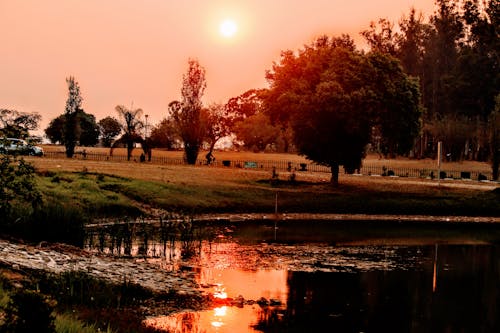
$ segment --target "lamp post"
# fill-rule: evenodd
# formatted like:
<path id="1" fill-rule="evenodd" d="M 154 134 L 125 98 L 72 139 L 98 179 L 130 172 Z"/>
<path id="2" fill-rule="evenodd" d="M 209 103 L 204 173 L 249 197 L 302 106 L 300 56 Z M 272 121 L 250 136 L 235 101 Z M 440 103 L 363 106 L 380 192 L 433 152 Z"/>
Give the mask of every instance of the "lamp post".
<path id="1" fill-rule="evenodd" d="M 145 115 L 145 135 L 144 133 L 145 139 L 147 139 L 148 133 L 148 116 L 150 115 L 146 114 Z"/>

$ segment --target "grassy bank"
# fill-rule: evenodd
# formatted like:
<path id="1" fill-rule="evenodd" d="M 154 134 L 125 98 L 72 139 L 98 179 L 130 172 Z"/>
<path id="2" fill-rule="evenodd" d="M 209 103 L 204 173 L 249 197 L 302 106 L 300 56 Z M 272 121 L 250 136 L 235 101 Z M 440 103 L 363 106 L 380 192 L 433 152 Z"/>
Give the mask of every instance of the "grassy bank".
<path id="1" fill-rule="evenodd" d="M 157 209 L 188 214 L 215 213 L 274 213 L 276 193 L 280 212 L 395 214 L 459 215 L 470 216 L 500 216 L 500 197 L 497 185 L 475 182 L 443 181 L 402 178 L 341 175 L 339 188 L 330 187 L 328 174 L 308 173 L 298 173 L 292 182 L 289 173 L 280 173 L 277 181 L 271 181 L 271 173 L 267 171 L 217 168 L 202 166 L 171 166 L 125 162 L 89 161 L 73 159 L 42 159 L 32 159 L 38 172 L 37 181 L 45 202 L 59 203 L 66 207 L 75 207 L 89 216 L 135 216 L 149 214 Z"/>

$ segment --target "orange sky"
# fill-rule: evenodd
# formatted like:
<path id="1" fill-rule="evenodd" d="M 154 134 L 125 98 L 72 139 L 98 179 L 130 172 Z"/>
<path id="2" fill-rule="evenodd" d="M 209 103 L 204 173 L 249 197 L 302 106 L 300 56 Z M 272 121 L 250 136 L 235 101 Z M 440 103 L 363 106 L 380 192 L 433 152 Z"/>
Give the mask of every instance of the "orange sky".
<path id="1" fill-rule="evenodd" d="M 120 104 L 142 108 L 152 122 L 156 123 L 166 116 L 168 102 L 180 97 L 182 74 L 186 71 L 188 57 L 196 58 L 206 70 L 207 86 L 204 103 L 222 102 L 247 90 L 266 86 L 264 74 L 278 58 L 281 50 L 296 49 L 322 34 L 337 35 L 348 33 L 361 45 L 360 31 L 367 28 L 370 22 L 383 17 L 395 22 L 413 6 L 427 16 L 434 11 L 434 0 L 249 0 L 245 1 L 199 0 L 0 0 L 0 107 L 29 112 L 39 112 L 42 116 L 41 129 L 45 129 L 49 121 L 63 113 L 67 94 L 66 77 L 73 75 L 80 84 L 84 111 L 96 115 L 97 121 L 109 115 L 116 116 L 114 107 Z M 231 38 L 223 38 L 219 33 L 219 23 L 230 16 L 238 26 L 237 34 Z"/>

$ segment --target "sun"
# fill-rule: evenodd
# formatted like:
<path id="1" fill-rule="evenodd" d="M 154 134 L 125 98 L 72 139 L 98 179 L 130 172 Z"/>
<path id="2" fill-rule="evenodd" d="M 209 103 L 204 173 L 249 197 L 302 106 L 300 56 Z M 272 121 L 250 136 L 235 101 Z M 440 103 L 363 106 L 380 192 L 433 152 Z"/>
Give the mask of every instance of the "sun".
<path id="1" fill-rule="evenodd" d="M 222 36 L 226 38 L 228 38 L 233 37 L 236 33 L 238 29 L 238 27 L 235 21 L 231 19 L 225 19 L 220 23 L 219 27 L 219 31 Z"/>

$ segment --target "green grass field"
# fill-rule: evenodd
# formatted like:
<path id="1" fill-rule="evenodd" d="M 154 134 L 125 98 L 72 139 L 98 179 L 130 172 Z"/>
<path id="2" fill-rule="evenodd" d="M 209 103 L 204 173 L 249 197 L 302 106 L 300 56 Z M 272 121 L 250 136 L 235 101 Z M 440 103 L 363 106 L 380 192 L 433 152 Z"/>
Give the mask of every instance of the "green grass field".
<path id="1" fill-rule="evenodd" d="M 279 173 L 279 182 L 272 184 L 269 170 L 203 166 L 167 165 L 131 162 L 100 161 L 45 157 L 31 159 L 39 173 L 37 181 L 46 201 L 52 201 L 80 207 L 89 214 L 102 215 L 129 215 L 146 214 L 157 209 L 165 211 L 191 214 L 236 212 L 241 213 L 247 212 L 270 213 L 274 211 L 275 195 L 279 194 L 280 212 L 398 214 L 500 216 L 500 201 L 497 190 L 498 184 L 472 181 L 440 181 L 425 179 L 340 175 L 340 186 L 334 189 L 329 185 L 329 173 L 297 172 L 295 182 L 289 182 L 290 173 L 284 172 Z M 255 154 L 230 152 L 243 159 L 255 158 Z M 424 161 L 398 160 L 393 163 L 427 163 Z M 265 154 L 256 155 L 269 157 L 274 156 Z"/>

